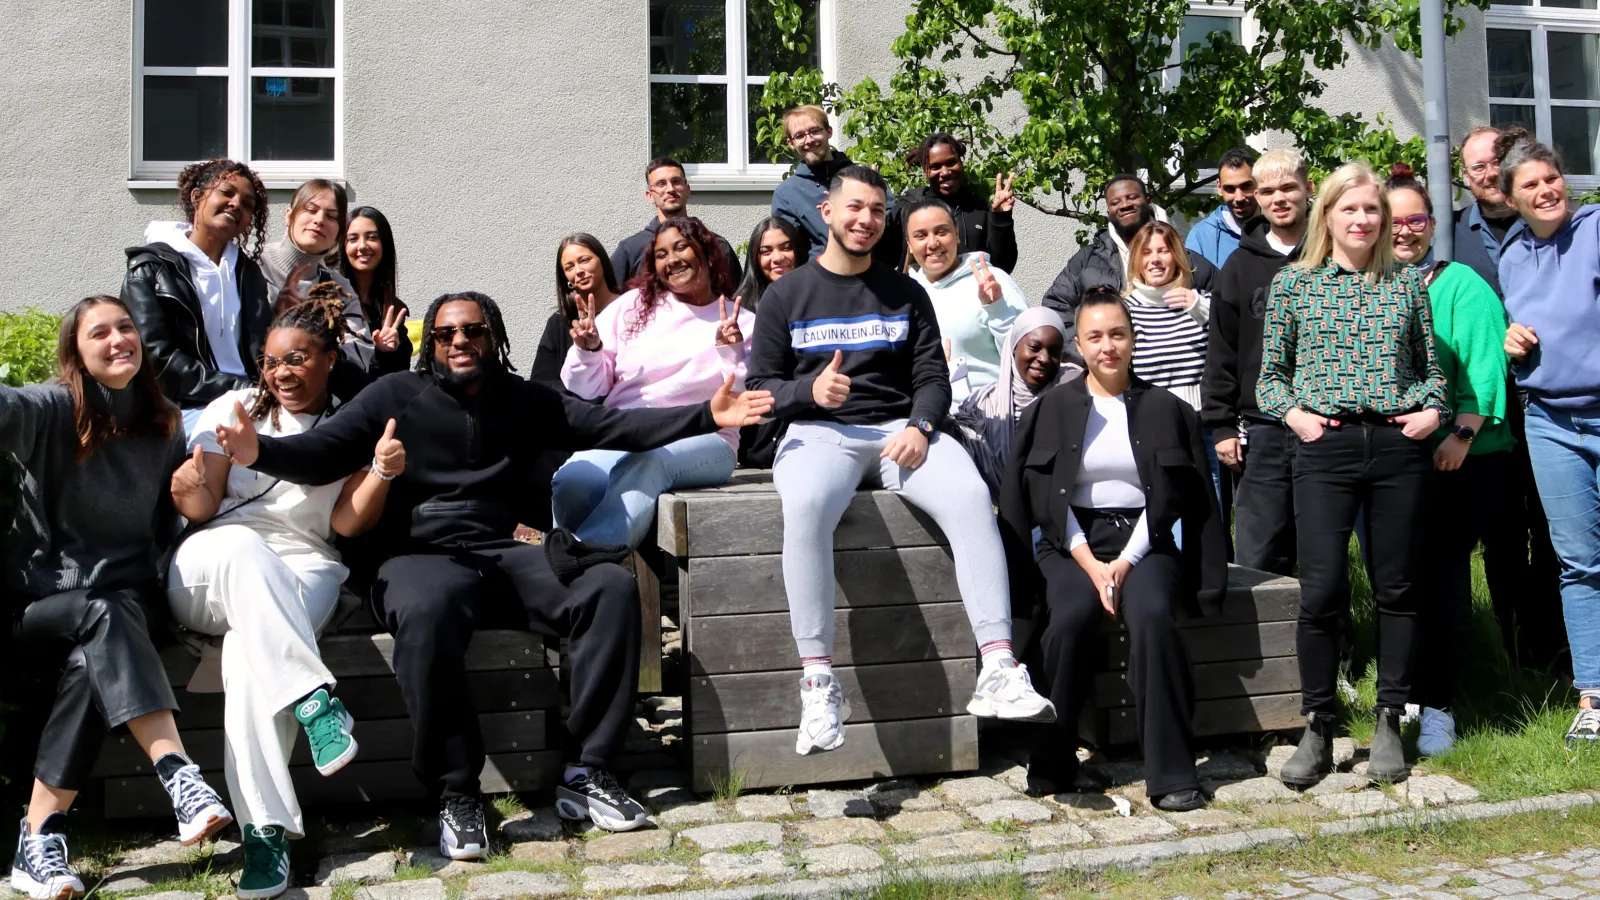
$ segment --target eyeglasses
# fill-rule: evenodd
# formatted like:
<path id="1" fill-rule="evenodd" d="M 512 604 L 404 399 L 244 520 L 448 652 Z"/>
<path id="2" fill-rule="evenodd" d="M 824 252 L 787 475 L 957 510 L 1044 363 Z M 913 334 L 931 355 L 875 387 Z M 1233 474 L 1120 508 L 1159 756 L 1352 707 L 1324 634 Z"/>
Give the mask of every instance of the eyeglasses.
<path id="1" fill-rule="evenodd" d="M 280 366 L 285 366 L 291 369 L 299 370 L 303 368 L 310 358 L 310 354 L 303 351 L 291 351 L 281 359 L 268 355 L 263 355 L 261 359 L 261 369 L 263 373 L 271 373 Z"/>
<path id="2" fill-rule="evenodd" d="M 1498 163 L 1478 163 L 1466 167 L 1464 171 L 1473 176 L 1480 176 L 1492 168 L 1499 169 Z"/>
<path id="3" fill-rule="evenodd" d="M 458 331 L 469 340 L 475 340 L 482 337 L 488 333 L 489 327 L 487 323 L 481 321 L 469 323 L 459 326 L 436 326 L 430 331 L 436 341 L 447 343 L 453 343 L 455 336 Z"/>
<path id="4" fill-rule="evenodd" d="M 1423 233 L 1431 222 L 1431 216 L 1424 214 L 1418 214 L 1405 217 L 1393 217 L 1392 222 L 1395 231 L 1399 231 L 1403 228 L 1413 233 Z"/>
<path id="5" fill-rule="evenodd" d="M 675 177 L 669 180 L 660 180 L 651 184 L 651 188 L 658 191 L 662 191 L 671 188 L 682 188 L 687 187 L 688 183 L 684 177 Z"/>
<path id="6" fill-rule="evenodd" d="M 827 135 L 827 129 L 823 127 L 818 126 L 805 131 L 790 135 L 789 140 L 791 144 L 798 144 L 808 140 L 819 139 Z"/>

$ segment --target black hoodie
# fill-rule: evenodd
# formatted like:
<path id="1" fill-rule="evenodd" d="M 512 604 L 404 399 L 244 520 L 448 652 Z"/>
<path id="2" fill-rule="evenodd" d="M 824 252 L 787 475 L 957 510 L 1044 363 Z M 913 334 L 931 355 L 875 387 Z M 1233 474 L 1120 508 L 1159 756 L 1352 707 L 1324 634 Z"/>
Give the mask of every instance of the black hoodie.
<path id="1" fill-rule="evenodd" d="M 1214 441 L 1238 437 L 1238 417 L 1268 419 L 1257 409 L 1256 386 L 1261 369 L 1263 325 L 1268 292 L 1274 276 L 1299 253 L 1287 256 L 1274 249 L 1267 239 L 1270 227 L 1265 217 L 1258 215 L 1245 222 L 1239 249 L 1229 257 L 1215 283 L 1212 297 L 1207 358 L 1203 376 L 1201 420 L 1212 429 Z"/>
<path id="2" fill-rule="evenodd" d="M 892 214 L 902 239 L 906 240 L 905 212 L 915 203 L 931 198 L 942 200 L 955 211 L 961 253 L 983 251 L 989 254 L 989 264 L 1011 274 L 1017 264 L 1018 254 L 1012 212 L 992 210 L 990 199 L 973 189 L 970 184 L 964 184 L 954 196 L 945 197 L 931 187 L 914 188 L 901 196 Z"/>

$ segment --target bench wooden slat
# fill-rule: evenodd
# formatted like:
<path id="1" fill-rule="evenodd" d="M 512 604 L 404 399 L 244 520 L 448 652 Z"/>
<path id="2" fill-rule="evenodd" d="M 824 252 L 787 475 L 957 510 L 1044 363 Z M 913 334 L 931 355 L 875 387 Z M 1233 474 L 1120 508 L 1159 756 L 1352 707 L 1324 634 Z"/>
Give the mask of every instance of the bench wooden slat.
<path id="1" fill-rule="evenodd" d="M 1251 660 L 1296 655 L 1296 622 L 1287 621 L 1256 624 L 1242 624 L 1184 628 L 1180 630 L 1190 655 L 1191 663 L 1196 665 L 1234 660 Z M 1130 648 L 1125 633 L 1106 634 L 1106 668 L 1119 671 L 1127 666 Z"/>
<path id="2" fill-rule="evenodd" d="M 323 662 L 337 679 L 393 675 L 394 639 L 390 634 L 379 633 L 325 635 L 318 640 L 318 647 Z M 489 671 L 546 668 L 544 637 L 533 632 L 502 629 L 487 629 L 474 633 L 465 658 L 467 671 Z M 200 660 L 181 644 L 164 646 L 161 656 L 171 685 L 178 687 L 188 684 Z"/>
<path id="3" fill-rule="evenodd" d="M 743 772 L 745 788 L 757 788 L 815 784 L 897 776 L 967 771 L 978 767 L 976 718 L 963 716 L 869 723 L 846 723 L 846 743 L 834 751 L 803 756 L 796 754 L 794 728 L 693 736 L 693 787 L 699 791 L 711 791 L 714 777 L 725 777 L 730 767 Z"/>
<path id="4" fill-rule="evenodd" d="M 928 715 L 955 715 L 963 712 L 976 681 L 977 665 L 975 658 L 834 668 L 834 673 L 852 707 L 851 723 L 906 719 Z M 800 713 L 798 674 L 792 668 L 783 671 L 690 677 L 688 705 L 690 730 L 696 735 L 797 727 Z"/>
<path id="5" fill-rule="evenodd" d="M 952 560 L 948 547 L 930 546 L 926 547 L 836 551 L 834 558 L 837 608 L 947 602 L 960 599 Z M 788 611 L 783 579 L 781 554 L 760 555 L 695 558 L 688 575 L 688 589 L 683 595 L 691 598 L 694 615 L 700 616 Z"/>
<path id="6" fill-rule="evenodd" d="M 1193 674 L 1196 699 L 1200 701 L 1232 697 L 1295 692 L 1300 691 L 1300 679 L 1296 656 L 1288 656 L 1269 659 L 1255 659 L 1193 665 Z M 1107 709 L 1134 705 L 1134 698 L 1125 672 L 1101 672 L 1095 676 L 1095 705 Z"/>
<path id="7" fill-rule="evenodd" d="M 662 547 L 680 557 L 699 558 L 718 556 L 782 553 L 783 524 L 780 500 L 775 492 L 723 494 L 697 492 L 674 495 L 683 501 L 684 532 L 681 542 L 674 529 Z M 834 535 L 835 550 L 932 546 L 947 543 L 930 518 L 890 491 L 859 491 L 847 508 Z M 666 527 L 677 529 L 675 517 Z"/>
<path id="8" fill-rule="evenodd" d="M 1301 694 L 1293 693 L 1197 701 L 1193 732 L 1198 737 L 1304 728 L 1305 720 L 1300 712 Z M 1111 744 L 1131 744 L 1137 742 L 1137 723 L 1132 706 L 1105 711 L 1108 720 L 1107 739 Z"/>
<path id="9" fill-rule="evenodd" d="M 965 609 L 962 603 L 933 604 L 836 610 L 835 665 L 842 666 L 974 657 L 976 648 Z M 689 656 L 692 675 L 739 673 L 777 670 L 796 671 L 798 663 L 788 612 L 740 616 L 686 617 Z"/>

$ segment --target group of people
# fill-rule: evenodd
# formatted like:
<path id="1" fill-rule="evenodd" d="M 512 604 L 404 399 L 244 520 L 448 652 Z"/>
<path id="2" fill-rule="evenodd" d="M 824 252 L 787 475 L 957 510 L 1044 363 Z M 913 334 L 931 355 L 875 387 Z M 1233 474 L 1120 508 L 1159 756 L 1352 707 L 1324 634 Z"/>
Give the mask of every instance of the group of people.
<path id="1" fill-rule="evenodd" d="M 646 194 L 658 215 L 612 252 L 583 232 L 556 247 L 556 300 L 526 380 L 517 373 L 499 304 L 477 291 L 443 294 L 426 307 L 414 354 L 389 220 L 330 181 L 309 181 L 292 198 L 282 240 L 266 244 L 267 191 L 247 165 L 220 159 L 190 165 L 178 182 L 183 221 L 153 223 L 128 257 L 122 296 L 82 299 L 62 320 L 56 382 L 0 392 L 0 442 L 24 467 L 22 511 L 7 550 L 21 636 L 65 661 L 13 862 L 12 886 L 39 900 L 84 892 L 68 861 L 65 818 L 107 728 L 128 725 L 169 793 L 185 844 L 221 830 L 234 816 L 185 754 L 155 642 L 166 622 L 222 639 L 226 781 L 245 836 L 240 898 L 274 897 L 288 887 L 288 839 L 305 833 L 287 762 L 302 729 L 319 773 L 332 775 L 358 754 L 357 729 L 315 644 L 348 580 L 395 639 L 394 673 L 414 725 L 413 770 L 439 803 L 441 854 L 470 860 L 489 849 L 479 782 L 486 753 L 466 681 L 473 629 L 510 624 L 570 640 L 568 758 L 555 793 L 558 813 L 618 832 L 643 825 L 645 812 L 609 769 L 632 717 L 641 627 L 636 583 L 622 563 L 645 539 L 661 492 L 724 483 L 738 465 L 771 467 L 784 518 L 783 569 L 800 674 L 796 753 L 830 752 L 845 743 L 851 704 L 833 670 L 833 532 L 856 489 L 887 488 L 928 513 L 946 535 L 981 663 L 968 712 L 1038 725 L 1029 775 L 1044 789 L 1082 789 L 1076 721 L 1090 693 L 1102 618 L 1123 620 L 1151 803 L 1168 811 L 1204 806 L 1193 755 L 1194 686 L 1178 617 L 1219 611 L 1229 561 L 1302 578 L 1298 647 L 1307 729 L 1283 780 L 1309 787 L 1331 770 L 1338 672 L 1350 638 L 1347 542 L 1361 536 L 1380 614 L 1378 721 L 1368 775 L 1383 782 L 1406 777 L 1398 720 L 1407 703 L 1421 705 L 1425 754 L 1453 741 L 1454 634 L 1470 604 L 1470 553 L 1481 536 L 1508 645 L 1536 665 L 1553 661 L 1554 606 L 1534 593 L 1557 569 L 1581 707 L 1570 737 L 1600 738 L 1596 454 L 1583 438 L 1600 428 L 1600 373 L 1585 351 L 1600 335 L 1583 314 L 1600 284 L 1600 212 L 1569 209 L 1559 158 L 1524 132 L 1474 131 L 1462 155 L 1476 202 L 1454 218 L 1461 263 L 1434 262 L 1428 192 L 1400 165 L 1385 182 L 1362 163 L 1342 166 L 1316 191 L 1295 152 L 1230 153 L 1219 162 L 1220 209 L 1180 237 L 1131 174 L 1104 185 L 1110 221 L 1032 307 L 1008 272 L 1018 259 L 1010 179 L 968 184 L 958 138 L 936 133 L 914 150 L 929 185 L 895 199 L 879 174 L 834 150 L 823 110 L 799 106 L 784 118 L 799 164 L 750 234 L 744 259 L 688 211 L 689 177 L 670 157 L 646 165 Z M 1013 624 L 1037 619 L 1036 690 Z M 542 547 L 512 538 L 522 523 L 547 531 Z"/>

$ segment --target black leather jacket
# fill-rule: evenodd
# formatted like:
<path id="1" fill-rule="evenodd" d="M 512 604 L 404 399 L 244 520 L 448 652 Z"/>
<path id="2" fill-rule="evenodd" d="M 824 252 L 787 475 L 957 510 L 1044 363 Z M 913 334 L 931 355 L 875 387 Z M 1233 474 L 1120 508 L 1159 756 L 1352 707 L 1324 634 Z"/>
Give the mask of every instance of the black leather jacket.
<path id="1" fill-rule="evenodd" d="M 265 276 L 255 261 L 240 253 L 235 270 L 241 307 L 238 327 L 239 353 L 247 374 L 243 377 L 220 372 L 203 324 L 203 309 L 192 282 L 189 261 L 178 251 L 160 243 L 126 249 L 127 269 L 121 295 L 139 330 L 149 359 L 155 366 L 163 392 L 180 409 L 202 407 L 224 393 L 254 385 L 258 375 L 258 361 L 273 318 Z"/>

